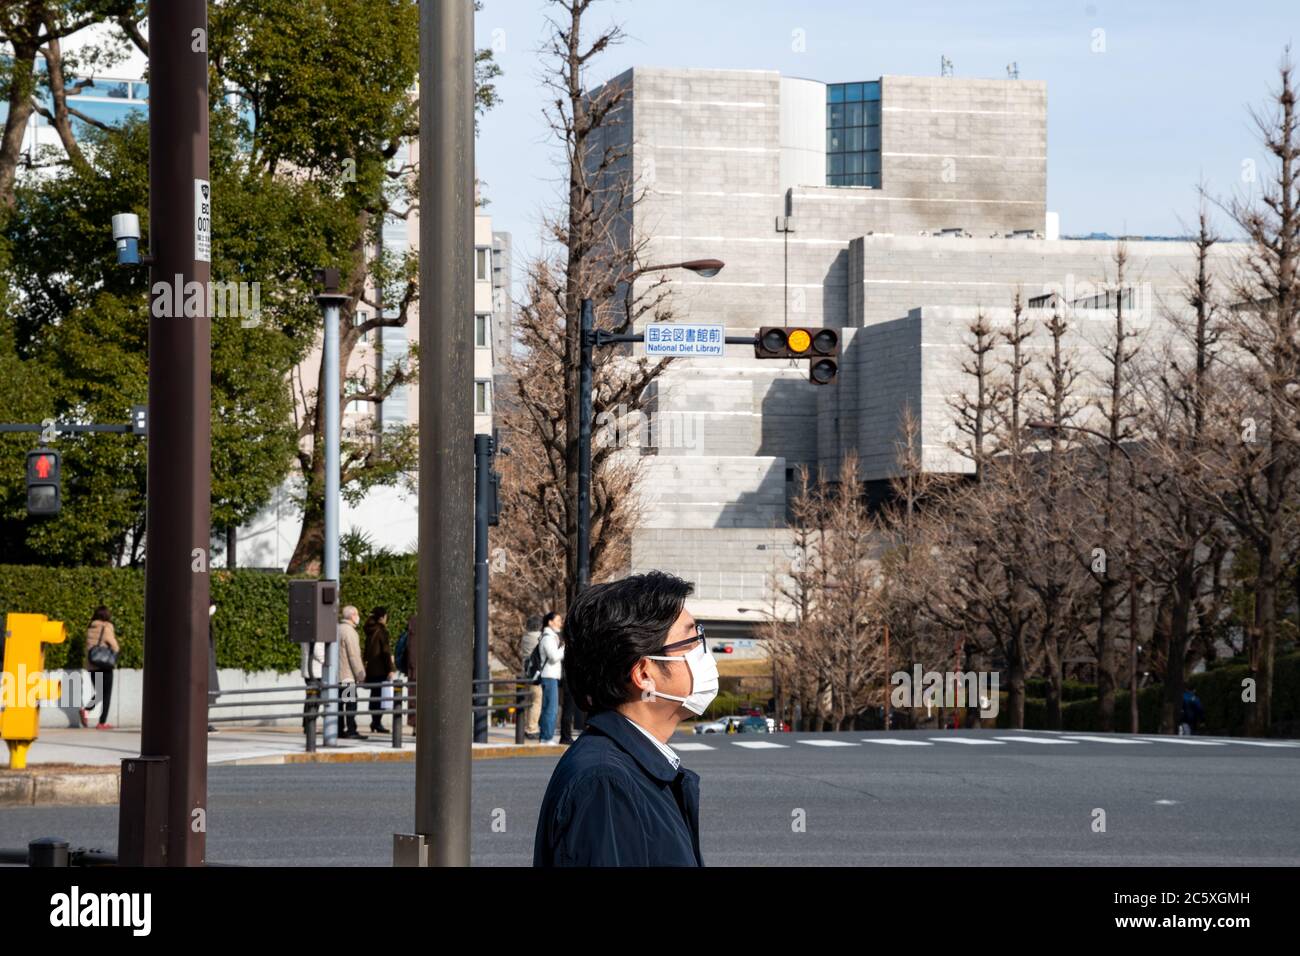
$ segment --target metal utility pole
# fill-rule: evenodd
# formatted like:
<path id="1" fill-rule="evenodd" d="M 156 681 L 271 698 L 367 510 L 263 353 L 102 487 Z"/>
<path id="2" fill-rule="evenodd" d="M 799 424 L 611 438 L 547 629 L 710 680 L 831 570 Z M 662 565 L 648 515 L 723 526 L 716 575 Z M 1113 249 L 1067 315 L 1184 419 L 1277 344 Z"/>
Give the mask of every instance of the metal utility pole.
<path id="1" fill-rule="evenodd" d="M 473 555 L 472 526 L 464 505 L 473 493 L 472 363 L 474 176 L 474 65 L 472 0 L 428 0 L 420 5 L 420 330 L 422 373 L 419 394 L 419 610 L 422 632 L 417 651 L 416 833 L 409 840 L 398 837 L 394 852 L 403 861 L 453 866 L 469 865 L 472 713 Z"/>
<path id="2" fill-rule="evenodd" d="M 339 274 L 337 269 L 324 269 L 317 272 L 325 290 L 315 298 L 322 310 L 324 327 L 322 357 L 323 381 L 322 394 L 325 484 L 324 503 L 323 580 L 339 582 L 340 440 L 340 387 L 339 332 L 340 308 L 350 297 L 339 292 Z M 338 722 L 336 707 L 338 688 L 330 688 L 325 691 L 326 713 L 324 724 L 324 746 L 333 746 L 337 743 Z M 325 685 L 337 684 L 339 647 L 337 641 L 326 644 L 326 667 L 322 678 Z"/>
<path id="3" fill-rule="evenodd" d="M 118 852 L 123 864 L 190 866 L 204 863 L 207 790 L 208 628 L 210 515 L 210 321 L 205 293 L 199 315 L 169 316 L 171 309 L 151 308 L 149 323 L 149 416 L 143 701 L 141 757 L 123 760 Z M 197 283 L 206 292 L 210 278 L 211 198 L 209 163 L 207 0 L 150 0 L 150 204 L 151 286 L 171 297 L 174 284 Z"/>

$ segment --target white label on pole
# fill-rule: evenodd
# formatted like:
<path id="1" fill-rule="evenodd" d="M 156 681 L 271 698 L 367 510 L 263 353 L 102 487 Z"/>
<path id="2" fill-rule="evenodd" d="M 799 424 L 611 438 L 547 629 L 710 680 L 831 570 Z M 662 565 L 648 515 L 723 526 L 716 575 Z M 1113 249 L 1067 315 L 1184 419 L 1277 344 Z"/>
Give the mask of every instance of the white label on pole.
<path id="1" fill-rule="evenodd" d="M 197 179 L 194 182 L 194 257 L 195 261 L 210 262 L 211 258 L 211 192 L 210 181 Z"/>
<path id="2" fill-rule="evenodd" d="M 667 323 L 652 323 L 645 326 L 644 345 L 646 355 L 666 356 L 725 357 L 725 327 L 721 325 L 710 325 Z"/>

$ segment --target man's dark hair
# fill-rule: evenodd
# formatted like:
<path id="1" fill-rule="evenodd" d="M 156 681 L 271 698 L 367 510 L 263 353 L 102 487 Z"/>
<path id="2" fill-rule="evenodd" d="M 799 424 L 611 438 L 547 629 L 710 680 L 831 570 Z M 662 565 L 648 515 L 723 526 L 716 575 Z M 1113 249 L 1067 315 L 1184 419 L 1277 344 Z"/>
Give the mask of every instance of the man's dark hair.
<path id="1" fill-rule="evenodd" d="M 540 631 L 542 628 L 542 619 L 540 615 L 531 615 L 526 619 L 525 626 L 525 631 Z"/>
<path id="2" fill-rule="evenodd" d="M 565 666 L 573 694 L 582 709 L 591 712 L 613 709 L 627 701 L 631 669 L 641 658 L 658 653 L 664 645 L 669 631 L 682 612 L 686 598 L 694 588 L 689 582 L 659 570 L 588 588 L 573 601 L 565 620 Z M 656 662 L 660 668 L 666 670 L 664 662 Z"/>

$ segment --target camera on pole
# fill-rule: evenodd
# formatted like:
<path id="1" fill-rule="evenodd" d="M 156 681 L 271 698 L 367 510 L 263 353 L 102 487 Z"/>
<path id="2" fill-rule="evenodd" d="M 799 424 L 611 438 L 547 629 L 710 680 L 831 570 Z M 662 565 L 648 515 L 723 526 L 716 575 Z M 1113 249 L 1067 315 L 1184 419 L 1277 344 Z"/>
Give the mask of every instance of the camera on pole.
<path id="1" fill-rule="evenodd" d="M 30 516 L 48 516 L 57 515 L 61 509 L 61 456 L 59 452 L 48 448 L 42 448 L 28 453 L 26 464 L 27 510 Z"/>
<path id="2" fill-rule="evenodd" d="M 755 339 L 755 357 L 761 359 L 810 359 L 809 378 L 814 384 L 823 385 L 832 383 L 836 378 L 838 369 L 839 335 L 835 330 L 827 328 L 791 327 L 761 327 Z"/>

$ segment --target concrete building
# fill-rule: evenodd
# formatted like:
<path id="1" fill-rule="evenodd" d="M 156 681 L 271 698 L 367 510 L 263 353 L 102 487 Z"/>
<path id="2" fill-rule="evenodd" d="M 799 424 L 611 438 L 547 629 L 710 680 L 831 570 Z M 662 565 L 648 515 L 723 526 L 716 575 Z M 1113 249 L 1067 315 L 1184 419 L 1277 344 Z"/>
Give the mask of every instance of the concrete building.
<path id="1" fill-rule="evenodd" d="M 750 334 L 761 325 L 829 326 L 842 331 L 842 366 L 837 384 L 821 388 L 808 381 L 807 362 L 757 361 L 748 347 L 729 345 L 725 362 L 679 359 L 652 388 L 648 410 L 661 418 L 641 456 L 646 515 L 632 542 L 632 569 L 667 568 L 695 582 L 694 609 L 715 634 L 743 639 L 771 605 L 770 580 L 790 559 L 784 516 L 798 466 L 834 467 L 850 449 L 861 456 L 867 481 L 884 482 L 891 473 L 899 414 L 906 403 L 922 418 L 926 467 L 946 472 L 966 467 L 946 445 L 954 437 L 948 397 L 962 388 L 963 337 L 978 309 L 1003 322 L 1017 290 L 1027 300 L 1053 292 L 1068 306 L 1084 306 L 1113 278 L 1116 242 L 1060 239 L 1056 217 L 1047 211 L 1047 88 L 1042 81 L 885 76 L 871 81 L 831 84 L 761 71 L 634 68 L 609 81 L 628 91 L 611 136 L 630 151 L 629 168 L 648 192 L 622 236 L 649 242 L 649 262 L 711 257 L 728 263 L 717 279 L 672 273 L 674 320 L 724 323 L 730 335 Z M 1130 241 L 1127 288 L 1141 307 L 1134 318 L 1160 341 L 1162 309 L 1179 307 L 1180 268 L 1190 265 L 1191 247 L 1182 242 Z M 1091 335 L 1105 333 L 1104 311 L 1084 322 Z"/>

